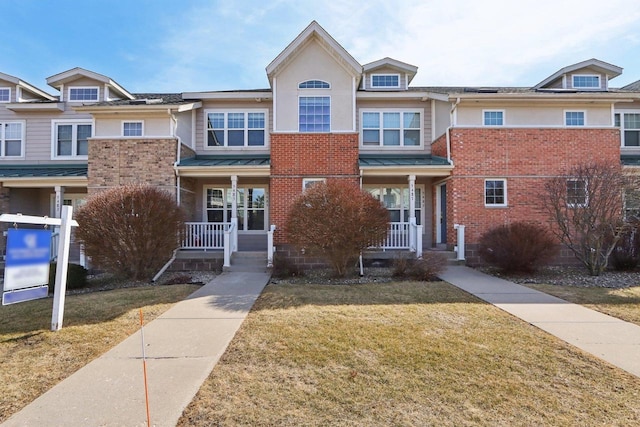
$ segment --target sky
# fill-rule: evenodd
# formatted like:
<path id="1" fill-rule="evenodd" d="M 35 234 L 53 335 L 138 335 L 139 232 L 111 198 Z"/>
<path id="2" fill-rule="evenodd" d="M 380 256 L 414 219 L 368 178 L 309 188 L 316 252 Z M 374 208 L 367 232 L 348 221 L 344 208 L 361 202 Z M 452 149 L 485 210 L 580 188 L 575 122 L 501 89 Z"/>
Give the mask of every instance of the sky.
<path id="1" fill-rule="evenodd" d="M 362 65 L 388 57 L 419 67 L 411 86 L 533 86 L 563 67 L 595 57 L 623 68 L 623 74 L 610 82 L 611 87 L 620 87 L 640 79 L 640 6 L 636 0 L 351 0 L 325 1 L 283 0 L 0 0 L 3 19 L 0 47 L 0 72 L 17 77 L 50 93 L 57 94 L 46 82 L 46 78 L 75 67 L 80 67 L 108 76 L 133 93 L 203 91 L 269 88 L 265 67 L 314 19 Z"/>

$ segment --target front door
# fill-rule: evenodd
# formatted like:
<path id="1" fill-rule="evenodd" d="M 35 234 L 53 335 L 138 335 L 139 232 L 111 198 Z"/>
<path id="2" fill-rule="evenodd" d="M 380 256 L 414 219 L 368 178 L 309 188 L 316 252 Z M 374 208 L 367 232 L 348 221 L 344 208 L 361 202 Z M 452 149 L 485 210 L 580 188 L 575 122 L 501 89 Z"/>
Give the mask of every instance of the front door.
<path id="1" fill-rule="evenodd" d="M 251 231 L 266 231 L 267 192 L 265 187 L 237 187 L 237 208 L 238 232 Z M 230 188 L 207 188 L 205 194 L 205 217 L 207 222 L 230 222 L 232 215 L 232 193 Z"/>
<path id="2" fill-rule="evenodd" d="M 439 224 L 439 236 L 438 243 L 447 243 L 447 225 L 446 204 L 447 200 L 446 191 L 446 184 L 443 184 L 438 187 L 439 191 L 439 215 L 440 219 Z"/>

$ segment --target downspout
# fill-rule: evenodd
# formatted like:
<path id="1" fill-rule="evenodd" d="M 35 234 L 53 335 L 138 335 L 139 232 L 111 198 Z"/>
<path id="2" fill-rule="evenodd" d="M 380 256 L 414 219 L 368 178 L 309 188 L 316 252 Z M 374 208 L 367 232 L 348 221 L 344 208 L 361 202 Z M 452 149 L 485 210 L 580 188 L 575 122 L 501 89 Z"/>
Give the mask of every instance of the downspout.
<path id="1" fill-rule="evenodd" d="M 449 164 L 453 165 L 451 157 L 451 140 L 450 133 L 455 124 L 455 115 L 457 107 L 460 102 L 460 98 L 458 97 L 452 107 L 450 114 L 450 126 L 446 129 L 447 158 Z"/>

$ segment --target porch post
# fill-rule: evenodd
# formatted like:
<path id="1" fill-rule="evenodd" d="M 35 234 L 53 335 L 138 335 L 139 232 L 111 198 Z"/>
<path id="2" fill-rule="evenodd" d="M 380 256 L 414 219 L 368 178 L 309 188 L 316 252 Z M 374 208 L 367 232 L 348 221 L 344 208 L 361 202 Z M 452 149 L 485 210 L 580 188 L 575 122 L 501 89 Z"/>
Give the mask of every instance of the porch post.
<path id="1" fill-rule="evenodd" d="M 238 178 L 235 174 L 231 178 L 231 195 L 232 199 L 231 216 L 230 222 L 235 225 L 235 231 L 233 234 L 233 241 L 232 243 L 234 250 L 237 249 L 237 243 L 238 245 L 237 238 L 238 223 L 237 214 L 237 184 Z"/>
<path id="2" fill-rule="evenodd" d="M 409 245 L 411 251 L 417 251 L 417 232 L 415 212 L 415 179 L 416 179 L 415 175 L 408 175 L 409 191 Z"/>
<path id="3" fill-rule="evenodd" d="M 64 203 L 64 192 L 65 188 L 62 186 L 55 186 L 55 199 L 54 216 L 57 218 L 61 218 L 62 208 L 62 207 Z"/>

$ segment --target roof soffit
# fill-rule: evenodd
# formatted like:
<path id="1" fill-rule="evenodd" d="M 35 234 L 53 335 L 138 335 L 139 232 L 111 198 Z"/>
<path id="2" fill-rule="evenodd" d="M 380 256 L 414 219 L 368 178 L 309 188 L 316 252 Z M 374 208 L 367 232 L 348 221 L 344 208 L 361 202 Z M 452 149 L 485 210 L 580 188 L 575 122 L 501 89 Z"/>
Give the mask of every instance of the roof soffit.
<path id="1" fill-rule="evenodd" d="M 0 72 L 0 80 L 19 86 L 22 90 L 30 93 L 43 100 L 53 101 L 57 99 L 55 97 L 40 89 L 16 77 Z"/>
<path id="2" fill-rule="evenodd" d="M 355 77 L 360 78 L 362 71 L 362 66 L 332 37 L 315 21 L 311 21 L 313 22 L 295 38 L 266 68 L 267 75 L 270 82 L 283 69 L 288 66 L 305 47 L 312 41 L 316 41 L 322 47 L 348 72 Z"/>

